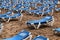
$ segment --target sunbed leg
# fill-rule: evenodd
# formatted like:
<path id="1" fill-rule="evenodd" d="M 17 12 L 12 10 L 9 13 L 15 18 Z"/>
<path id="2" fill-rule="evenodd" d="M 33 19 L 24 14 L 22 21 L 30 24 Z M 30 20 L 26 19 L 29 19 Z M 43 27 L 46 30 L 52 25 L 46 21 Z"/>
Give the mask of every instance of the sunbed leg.
<path id="1" fill-rule="evenodd" d="M 41 18 L 43 15 L 42 13 Z"/>
<path id="2" fill-rule="evenodd" d="M 30 35 L 30 40 L 32 40 L 32 35 Z"/>
<path id="3" fill-rule="evenodd" d="M 21 11 L 22 13 L 22 10 Z"/>
<path id="4" fill-rule="evenodd" d="M 0 35 L 2 31 L 4 26 L 3 25 L 1 22 L 0 27 Z"/>
<path id="5" fill-rule="evenodd" d="M 53 26 L 54 21 L 54 17 L 52 22 L 51 20 L 51 26 Z"/>
<path id="6" fill-rule="evenodd" d="M 46 39 L 49 40 L 49 38 Z"/>
<path id="7" fill-rule="evenodd" d="M 36 29 L 36 26 L 33 24 L 32 24 L 35 29 Z"/>
<path id="8" fill-rule="evenodd" d="M 5 21 L 6 21 L 5 18 L 1 18 Z"/>
<path id="9" fill-rule="evenodd" d="M 21 13 L 21 16 L 19 20 L 21 21 L 23 16 Z"/>
<path id="10" fill-rule="evenodd" d="M 37 27 L 38 30 L 41 24 L 40 22 Z"/>
<path id="11" fill-rule="evenodd" d="M 52 27 L 54 22 L 52 20 L 51 25 Z"/>
<path id="12" fill-rule="evenodd" d="M 11 21 L 10 20 L 10 18 L 9 18 L 7 22 Z"/>
<path id="13" fill-rule="evenodd" d="M 1 9 L 0 11 L 1 13 Z"/>

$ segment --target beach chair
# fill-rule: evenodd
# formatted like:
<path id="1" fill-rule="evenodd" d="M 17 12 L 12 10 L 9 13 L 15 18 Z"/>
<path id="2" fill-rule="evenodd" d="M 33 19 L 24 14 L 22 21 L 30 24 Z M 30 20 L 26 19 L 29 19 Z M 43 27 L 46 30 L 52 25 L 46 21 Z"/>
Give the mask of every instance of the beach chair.
<path id="1" fill-rule="evenodd" d="M 6 22 L 8 22 L 12 19 L 19 19 L 19 21 L 21 21 L 23 16 L 20 12 L 18 12 L 14 14 L 10 16 L 11 15 L 6 15 L 4 18 L 9 20 Z"/>
<path id="2" fill-rule="evenodd" d="M 5 18 L 6 15 L 0 15 L 0 19 L 4 19 L 2 20 L 6 21 Z"/>
<path id="3" fill-rule="evenodd" d="M 0 19 L 4 19 L 2 20 L 7 21 L 5 19 L 6 15 L 9 15 L 13 13 L 9 11 L 10 12 L 3 13 L 5 14 L 0 14 Z"/>
<path id="4" fill-rule="evenodd" d="M 36 9 L 38 10 L 33 12 L 37 15 L 41 15 L 41 16 L 45 15 L 50 14 L 51 11 L 52 13 L 52 9 L 49 8 L 45 10 L 46 9 L 41 7 L 40 9 Z"/>
<path id="5" fill-rule="evenodd" d="M 31 2 L 31 6 L 37 8 L 37 5 L 38 3 L 41 4 L 41 0 L 34 0 Z"/>
<path id="6" fill-rule="evenodd" d="M 54 0 L 55 5 L 56 4 L 59 4 L 59 0 Z"/>
<path id="7" fill-rule="evenodd" d="M 34 14 L 40 11 L 36 10 L 28 10 L 29 14 Z"/>
<path id="8" fill-rule="evenodd" d="M 11 9 L 14 10 L 18 11 L 22 6 L 22 4 L 18 4 L 14 7 L 16 8 Z"/>
<path id="9" fill-rule="evenodd" d="M 54 29 L 53 30 L 54 34 L 60 35 L 60 28 L 56 28 Z"/>
<path id="10" fill-rule="evenodd" d="M 37 35 L 39 36 L 37 36 L 32 40 L 49 40 L 49 38 L 43 36 Z"/>
<path id="11" fill-rule="evenodd" d="M 16 6 L 18 4 L 18 0 L 11 0 L 12 3 L 10 3 L 14 5 L 12 6 Z"/>
<path id="12" fill-rule="evenodd" d="M 48 25 L 53 26 L 54 21 L 54 17 L 52 16 L 47 16 L 45 17 L 44 17 L 38 20 L 30 20 L 26 22 L 27 26 L 31 27 L 32 26 L 36 29 L 40 29 L 38 28 L 42 25 Z"/>
<path id="13" fill-rule="evenodd" d="M 29 14 L 35 13 L 33 14 L 39 15 L 40 12 L 42 15 L 42 11 L 44 7 L 42 6 L 39 7 L 38 6 L 36 10 L 29 10 L 31 9 L 28 10 Z"/>
<path id="14" fill-rule="evenodd" d="M 21 31 L 21 32 L 14 36 L 10 38 L 4 38 L 3 40 L 31 40 L 32 37 L 31 32 L 24 30 Z M 29 38 L 30 39 L 28 39 L 28 38 Z"/>

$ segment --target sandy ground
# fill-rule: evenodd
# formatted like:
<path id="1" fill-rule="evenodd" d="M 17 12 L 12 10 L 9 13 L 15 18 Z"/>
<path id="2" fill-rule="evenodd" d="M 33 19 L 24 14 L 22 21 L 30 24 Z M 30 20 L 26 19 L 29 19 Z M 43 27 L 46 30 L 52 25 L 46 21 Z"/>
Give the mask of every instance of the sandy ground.
<path id="1" fill-rule="evenodd" d="M 29 20 L 40 19 L 41 17 L 42 16 L 37 17 L 37 16 L 30 15 L 26 15 L 26 13 L 23 13 L 24 17 L 23 15 L 23 18 L 21 22 L 18 20 L 8 22 L 10 23 L 4 22 L 3 21 L 4 27 L 2 34 L 1 33 L 0 38 L 8 38 L 13 36 L 17 34 L 22 30 L 27 30 L 31 32 L 33 36 L 33 38 L 37 36 L 38 35 L 42 35 L 47 37 L 51 40 L 60 40 L 60 36 L 58 36 L 54 35 L 52 30 L 53 28 L 57 28 L 60 27 L 60 17 L 59 19 L 60 15 L 60 12 L 54 12 L 53 17 L 54 15 L 55 20 L 54 24 L 51 28 L 51 26 L 42 26 L 37 30 L 33 28 L 28 28 L 28 26 L 24 23 Z"/>

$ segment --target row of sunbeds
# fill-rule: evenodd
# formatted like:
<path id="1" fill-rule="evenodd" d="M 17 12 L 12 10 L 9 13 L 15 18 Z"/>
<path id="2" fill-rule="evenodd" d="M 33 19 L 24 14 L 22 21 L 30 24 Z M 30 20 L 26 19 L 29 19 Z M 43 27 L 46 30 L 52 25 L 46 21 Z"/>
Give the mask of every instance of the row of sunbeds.
<path id="1" fill-rule="evenodd" d="M 53 1 L 51 0 L 49 1 L 49 0 L 45 0 L 43 1 L 43 0 L 23 0 L 21 1 L 21 0 L 16 0 L 14 1 L 14 0 L 12 0 L 13 4 L 12 3 L 10 3 L 11 1 L 9 0 L 7 4 L 7 0 L 3 1 L 1 5 L 0 8 L 10 9 L 9 10 L 21 10 L 22 11 L 22 10 L 28 11 L 30 14 L 32 12 L 36 14 L 43 14 L 46 13 L 47 14 L 48 12 L 53 12 L 51 11 L 52 10 L 52 8 L 55 8 L 56 11 L 59 10 L 60 8 L 55 8 L 55 6 L 58 3 L 58 0 L 53 0 Z M 36 9 L 36 13 L 35 10 L 31 10 L 29 9 L 31 6 L 34 6 L 35 7 L 36 6 L 37 9 Z M 35 4 L 39 3 L 39 4 L 42 3 L 42 6 L 40 6 L 38 7 Z M 40 10 L 42 10 L 45 9 L 45 7 L 48 7 L 48 9 L 43 13 L 43 11 Z M 13 8 L 14 5 L 12 5 L 16 3 L 16 6 Z M 18 5 L 16 1 L 20 1 L 18 2 Z M 30 3 L 32 3 L 31 5 Z M 52 2 L 52 3 L 49 3 Z M 34 3 L 36 3 L 34 4 Z M 49 5 L 51 5 L 49 6 Z M 9 4 L 9 5 L 8 5 Z M 8 6 L 7 6 L 8 5 Z M 29 10 L 29 11 L 28 10 Z"/>

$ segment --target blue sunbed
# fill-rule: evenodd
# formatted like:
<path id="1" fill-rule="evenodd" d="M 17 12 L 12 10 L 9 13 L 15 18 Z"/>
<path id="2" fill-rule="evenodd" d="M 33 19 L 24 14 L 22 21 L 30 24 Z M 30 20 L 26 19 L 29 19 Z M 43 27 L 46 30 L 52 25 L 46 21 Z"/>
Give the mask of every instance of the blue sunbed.
<path id="1" fill-rule="evenodd" d="M 48 25 L 53 26 L 54 20 L 55 19 L 51 16 L 47 16 L 43 18 L 38 20 L 30 20 L 25 23 L 29 26 L 33 26 L 36 30 L 37 29 L 41 26 L 40 25 L 50 24 Z M 36 25 L 38 26 L 35 26 Z"/>

